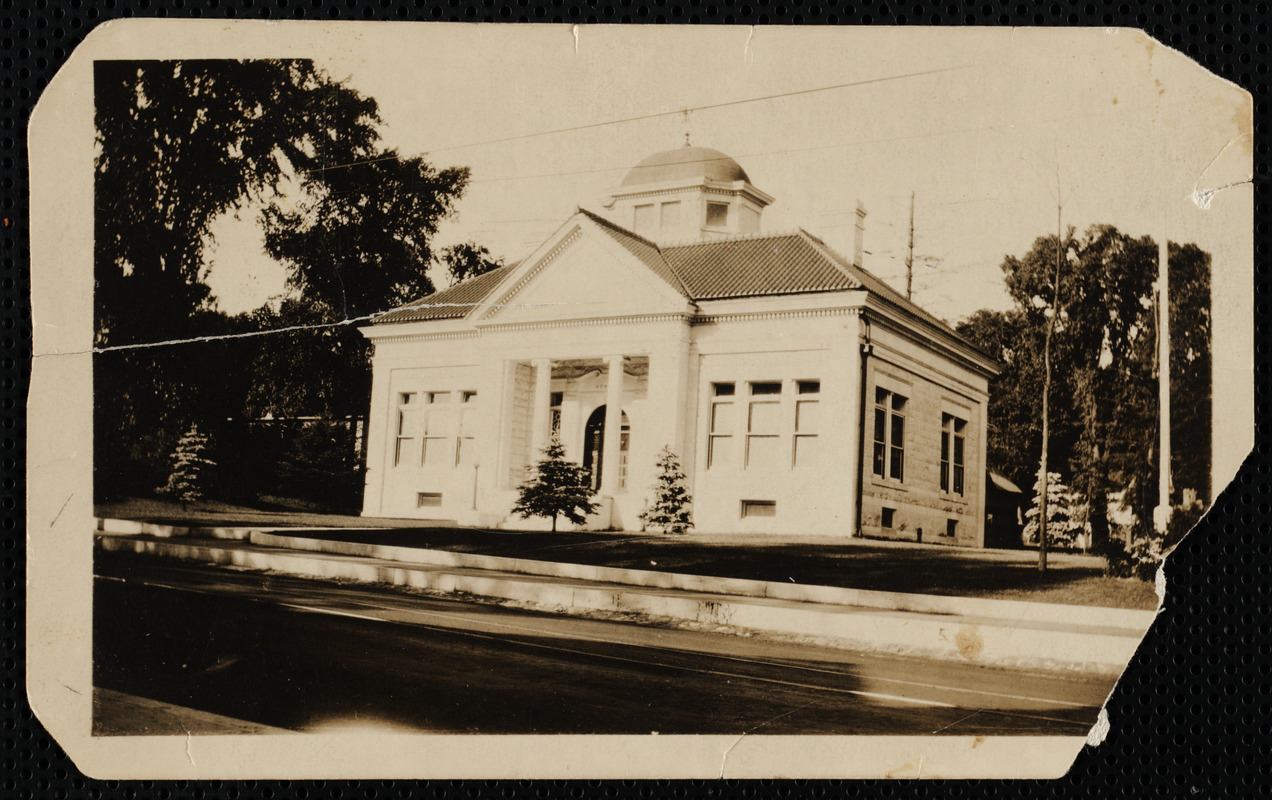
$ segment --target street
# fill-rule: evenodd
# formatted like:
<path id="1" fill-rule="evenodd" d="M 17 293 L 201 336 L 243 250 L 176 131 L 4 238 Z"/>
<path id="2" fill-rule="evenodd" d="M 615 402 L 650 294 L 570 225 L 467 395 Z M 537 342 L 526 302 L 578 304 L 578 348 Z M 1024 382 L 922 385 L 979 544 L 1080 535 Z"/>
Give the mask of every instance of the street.
<path id="1" fill-rule="evenodd" d="M 97 553 L 94 602 L 94 685 L 102 689 L 280 729 L 309 732 L 355 727 L 438 733 L 1084 735 L 1094 721 L 1114 679 L 1023 673 L 944 662 L 884 657 L 736 635 L 531 612 L 471 601 L 158 560 Z M 95 714 L 94 732 L 100 735 L 142 733 L 123 712 Z"/>

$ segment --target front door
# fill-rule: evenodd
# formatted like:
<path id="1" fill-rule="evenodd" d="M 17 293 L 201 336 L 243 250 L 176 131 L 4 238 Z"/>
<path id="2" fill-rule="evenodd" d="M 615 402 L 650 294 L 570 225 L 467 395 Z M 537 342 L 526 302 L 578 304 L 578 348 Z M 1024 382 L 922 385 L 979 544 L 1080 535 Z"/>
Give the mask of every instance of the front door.
<path id="1" fill-rule="evenodd" d="M 583 467 L 589 471 L 591 491 L 596 492 L 600 490 L 604 452 L 604 437 L 606 406 L 602 404 L 592 412 L 585 425 Z M 627 458 L 630 435 L 630 425 L 625 411 L 621 418 L 620 444 L 618 486 L 620 490 L 626 488 Z"/>

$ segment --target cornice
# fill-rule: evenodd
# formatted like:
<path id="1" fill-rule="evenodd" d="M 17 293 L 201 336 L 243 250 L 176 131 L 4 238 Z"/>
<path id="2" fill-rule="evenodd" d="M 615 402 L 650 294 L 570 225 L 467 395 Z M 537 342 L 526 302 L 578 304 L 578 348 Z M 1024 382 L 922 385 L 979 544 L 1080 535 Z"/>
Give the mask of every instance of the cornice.
<path id="1" fill-rule="evenodd" d="M 688 312 L 670 312 L 672 313 L 626 315 L 622 316 L 533 321 L 502 323 L 486 323 L 481 325 L 481 331 L 499 332 L 529 330 L 600 327 L 630 324 L 651 324 L 671 322 L 687 323 L 692 319 Z"/>
<path id="2" fill-rule="evenodd" d="M 696 325 L 772 320 L 842 316 L 858 316 L 861 309 L 855 308 L 840 307 L 838 308 L 781 310 L 745 312 L 728 312 L 716 314 L 708 314 L 695 316 L 691 320 L 691 324 Z"/>
<path id="3" fill-rule="evenodd" d="M 397 334 L 379 337 L 372 340 L 375 345 L 412 342 L 477 338 L 481 332 L 474 330 L 456 331 L 437 332 L 427 333 L 411 333 Z"/>

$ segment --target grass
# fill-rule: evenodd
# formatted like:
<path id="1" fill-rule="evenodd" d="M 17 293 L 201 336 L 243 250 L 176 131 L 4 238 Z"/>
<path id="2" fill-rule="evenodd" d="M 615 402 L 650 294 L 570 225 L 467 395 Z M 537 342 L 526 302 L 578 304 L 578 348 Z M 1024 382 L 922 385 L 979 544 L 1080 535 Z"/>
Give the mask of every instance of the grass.
<path id="1" fill-rule="evenodd" d="M 1047 573 L 1038 573 L 1035 551 L 978 550 L 937 545 L 837 539 L 695 533 L 686 536 L 628 533 L 524 532 L 447 527 L 412 521 L 361 518 L 352 516 L 253 509 L 209 503 L 183 510 L 177 505 L 160 501 L 134 500 L 99 506 L 97 515 L 180 524 L 252 525 L 305 528 L 322 527 L 346 530 L 308 531 L 309 536 L 380 544 L 593 565 L 863 589 L 1135 609 L 1154 609 L 1158 602 L 1152 585 L 1135 579 L 1106 578 L 1100 558 L 1066 553 L 1051 553 Z"/>

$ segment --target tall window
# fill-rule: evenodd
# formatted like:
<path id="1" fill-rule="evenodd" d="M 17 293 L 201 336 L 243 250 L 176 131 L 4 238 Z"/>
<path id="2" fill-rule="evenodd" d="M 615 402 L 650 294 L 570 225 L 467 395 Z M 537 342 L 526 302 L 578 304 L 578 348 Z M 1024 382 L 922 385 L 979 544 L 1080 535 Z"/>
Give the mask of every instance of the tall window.
<path id="1" fill-rule="evenodd" d="M 453 413 L 450 392 L 429 392 L 425 394 L 426 404 L 424 411 L 424 425 L 421 461 L 422 466 L 444 466 L 450 463 L 449 452 L 449 439 L 452 434 L 451 426 Z"/>
<path id="2" fill-rule="evenodd" d="M 751 399 L 748 406 L 745 466 L 749 469 L 771 467 L 779 462 L 779 446 L 781 427 L 781 382 L 776 381 L 766 382 L 750 382 Z"/>
<path id="3" fill-rule="evenodd" d="M 415 407 L 417 397 L 416 393 L 399 393 L 396 411 L 397 415 L 396 434 L 394 456 L 394 467 L 404 463 L 407 451 L 413 446 L 415 430 Z"/>
<path id="4" fill-rule="evenodd" d="M 904 480 L 904 450 L 905 410 L 906 398 L 881 388 L 876 388 L 876 399 L 874 429 L 873 471 L 875 475 L 899 481 Z"/>
<path id="5" fill-rule="evenodd" d="M 960 495 L 964 495 L 964 475 L 965 431 L 966 421 L 949 414 L 942 414 L 940 485 L 942 491 Z"/>
<path id="6" fill-rule="evenodd" d="M 811 380 L 797 382 L 795 426 L 793 442 L 792 463 L 794 467 L 802 467 L 817 464 L 817 454 L 818 434 L 820 426 L 819 402 L 820 382 Z"/>
<path id="7" fill-rule="evenodd" d="M 707 468 L 723 463 L 727 460 L 735 425 L 735 383 L 713 383 L 712 388 L 712 398 L 710 414 L 710 430 L 708 442 L 707 461 Z"/>
<path id="8" fill-rule="evenodd" d="M 551 392 L 550 397 L 550 435 L 555 436 L 559 435 L 561 422 L 561 413 L 563 401 L 563 392 Z"/>
<path id="9" fill-rule="evenodd" d="M 472 416 L 478 412 L 474 407 L 477 399 L 477 391 L 463 391 L 459 397 L 461 405 L 458 414 L 455 449 L 455 466 L 469 466 L 473 464 L 476 455 L 474 438 L 475 421 Z"/>

